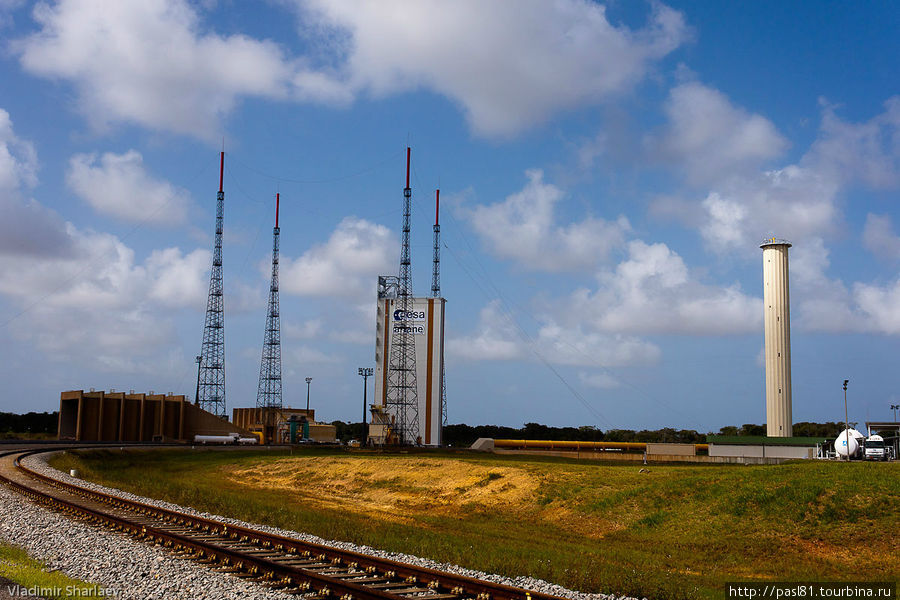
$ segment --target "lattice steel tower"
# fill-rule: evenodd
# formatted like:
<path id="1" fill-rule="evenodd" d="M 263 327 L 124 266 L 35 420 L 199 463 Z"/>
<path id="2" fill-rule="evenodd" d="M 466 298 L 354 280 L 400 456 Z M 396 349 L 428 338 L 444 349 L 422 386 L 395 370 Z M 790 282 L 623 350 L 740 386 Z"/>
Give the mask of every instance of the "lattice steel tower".
<path id="1" fill-rule="evenodd" d="M 440 281 L 440 236 L 439 213 L 439 188 L 436 191 L 436 199 L 435 222 L 433 228 L 433 262 L 432 285 L 431 289 L 433 298 L 441 298 Z M 442 355 L 441 374 L 441 403 L 442 425 L 446 426 L 448 422 L 446 390 L 446 384 L 445 369 Z"/>
<path id="2" fill-rule="evenodd" d="M 276 217 L 273 232 L 272 270 L 268 308 L 259 377 L 257 400 L 256 404 L 257 408 L 271 409 L 282 409 L 282 371 L 280 329 L 279 290 L 278 272 L 279 266 L 279 246 L 280 230 L 278 222 L 280 203 L 280 194 L 276 194 Z M 274 414 L 272 410 L 266 410 L 266 425 L 274 425 Z"/>
<path id="3" fill-rule="evenodd" d="M 413 307 L 413 299 L 410 264 L 410 233 L 411 189 L 409 184 L 410 162 L 410 148 L 407 149 L 406 186 L 403 191 L 404 199 L 403 223 L 398 292 L 391 341 L 386 405 L 395 417 L 394 428 L 401 443 L 411 444 L 419 442 L 419 428 L 415 344 L 415 335 L 411 330 L 408 319 Z M 399 310 L 400 319 L 396 318 Z"/>
<path id="4" fill-rule="evenodd" d="M 222 258 L 222 245 L 224 202 L 223 181 L 224 151 L 220 155 L 220 168 L 219 189 L 217 197 L 215 242 L 204 331 L 202 343 L 199 382 L 199 403 L 200 408 L 227 419 L 225 397 L 224 310 Z"/>

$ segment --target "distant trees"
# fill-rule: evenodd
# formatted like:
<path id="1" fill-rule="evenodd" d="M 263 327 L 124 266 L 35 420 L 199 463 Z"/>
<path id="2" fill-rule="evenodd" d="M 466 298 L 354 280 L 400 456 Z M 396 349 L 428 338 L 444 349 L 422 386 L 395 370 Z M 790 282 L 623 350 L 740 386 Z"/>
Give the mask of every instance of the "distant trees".
<path id="1" fill-rule="evenodd" d="M 51 413 L 45 412 L 41 413 L 31 412 L 24 414 L 20 414 L 0 412 L 0 433 L 37 433 L 56 434 L 58 425 L 58 412 Z"/>

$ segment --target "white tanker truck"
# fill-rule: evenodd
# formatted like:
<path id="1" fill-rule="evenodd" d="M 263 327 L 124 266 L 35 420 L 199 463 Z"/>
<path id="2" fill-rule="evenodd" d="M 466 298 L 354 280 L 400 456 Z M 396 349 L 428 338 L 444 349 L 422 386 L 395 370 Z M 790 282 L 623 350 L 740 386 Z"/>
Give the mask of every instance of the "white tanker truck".
<path id="1" fill-rule="evenodd" d="M 842 458 L 848 456 L 852 459 L 879 460 L 885 461 L 890 459 L 889 451 L 882 437 L 876 434 L 868 437 L 854 429 L 850 429 L 841 432 L 837 437 L 834 443 L 834 448 L 837 456 Z"/>
<path id="2" fill-rule="evenodd" d="M 860 432 L 851 428 L 852 429 L 842 431 L 837 437 L 834 443 L 834 448 L 838 457 L 861 458 L 863 445 L 866 437 Z"/>

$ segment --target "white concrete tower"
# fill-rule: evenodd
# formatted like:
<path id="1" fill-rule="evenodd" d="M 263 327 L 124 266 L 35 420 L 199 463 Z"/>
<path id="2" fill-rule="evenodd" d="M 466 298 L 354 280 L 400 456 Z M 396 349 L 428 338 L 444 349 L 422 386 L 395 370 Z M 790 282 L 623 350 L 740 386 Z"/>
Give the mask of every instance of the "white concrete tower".
<path id="1" fill-rule="evenodd" d="M 792 411 L 789 284 L 788 249 L 792 246 L 788 241 L 768 237 L 760 246 L 763 250 L 765 362 L 766 374 L 766 396 L 767 436 L 772 437 L 792 437 Z"/>

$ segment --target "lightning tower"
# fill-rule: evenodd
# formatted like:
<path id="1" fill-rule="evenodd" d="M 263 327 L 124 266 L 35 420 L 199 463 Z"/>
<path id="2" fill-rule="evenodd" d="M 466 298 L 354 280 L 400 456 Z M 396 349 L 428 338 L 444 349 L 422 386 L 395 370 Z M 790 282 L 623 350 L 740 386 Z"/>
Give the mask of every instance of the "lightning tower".
<path id="1" fill-rule="evenodd" d="M 272 268 L 270 290 L 258 386 L 258 391 L 256 407 L 267 410 L 261 411 L 265 419 L 265 425 L 274 427 L 274 409 L 282 409 L 282 370 L 280 332 L 279 287 L 278 273 L 279 267 L 279 241 L 280 235 L 279 220 L 280 194 L 276 194 L 276 216 L 273 234 Z"/>
<path id="2" fill-rule="evenodd" d="M 224 205 L 223 181 L 224 151 L 220 155 L 220 168 L 219 189 L 217 195 L 215 242 L 204 331 L 199 365 L 198 403 L 200 408 L 226 419 L 225 389 L 224 316 L 222 255 L 222 244 Z"/>
<path id="3" fill-rule="evenodd" d="M 441 298 L 440 281 L 440 235 L 439 212 L 439 188 L 436 191 L 436 199 L 435 222 L 433 228 L 433 262 L 432 285 L 431 289 L 433 298 Z M 446 426 L 448 422 L 447 408 L 445 368 L 442 361 L 441 368 L 441 405 L 442 425 Z"/>
<path id="4" fill-rule="evenodd" d="M 400 319 L 396 319 L 391 342 L 386 404 L 395 417 L 394 428 L 400 443 L 413 444 L 419 442 L 419 427 L 415 335 L 408 323 L 407 319 L 413 308 L 413 301 L 410 263 L 410 232 L 411 190 L 409 182 L 411 150 L 407 148 L 406 186 L 403 191 L 404 201 L 401 254 L 397 298 L 397 303 Z"/>

